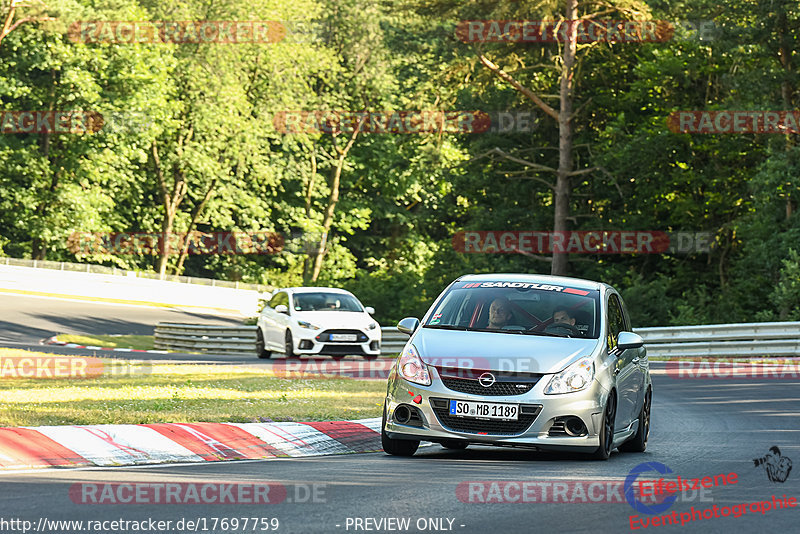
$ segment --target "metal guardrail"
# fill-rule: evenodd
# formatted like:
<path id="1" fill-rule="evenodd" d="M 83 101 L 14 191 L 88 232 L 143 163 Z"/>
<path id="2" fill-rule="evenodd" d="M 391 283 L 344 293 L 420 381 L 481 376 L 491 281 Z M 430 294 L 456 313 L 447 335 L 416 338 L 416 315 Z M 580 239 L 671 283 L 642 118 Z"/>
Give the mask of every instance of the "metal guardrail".
<path id="1" fill-rule="evenodd" d="M 256 356 L 257 326 L 218 326 L 172 323 L 159 323 L 155 329 L 155 348 L 161 350 L 170 350 L 254 357 Z"/>
<path id="2" fill-rule="evenodd" d="M 253 290 L 261 292 L 273 291 L 274 287 L 265 285 L 245 283 L 236 281 L 228 281 L 178 275 L 166 275 L 162 278 L 158 273 L 141 271 L 132 271 L 93 264 L 61 262 L 0 257 L 0 265 L 46 269 L 73 272 L 78 272 L 132 277 L 167 281 L 216 287 Z"/>
<path id="3" fill-rule="evenodd" d="M 770 340 L 793 339 L 800 340 L 800 322 L 767 322 L 760 323 L 721 324 L 711 325 L 643 328 L 634 330 L 649 343 L 720 341 L 747 340 Z"/>
<path id="4" fill-rule="evenodd" d="M 673 327 L 642 328 L 635 331 L 644 338 L 649 356 L 662 357 L 766 357 L 770 356 L 781 357 L 800 356 L 800 322 L 769 322 L 763 323 L 725 324 Z"/>
<path id="5" fill-rule="evenodd" d="M 396 327 L 381 327 L 382 335 L 381 350 L 381 354 L 396 354 L 401 352 L 409 338 L 408 335 L 398 331 Z"/>
<path id="6" fill-rule="evenodd" d="M 800 356 L 800 322 L 774 322 L 768 323 L 728 324 L 696 326 L 643 328 L 634 330 L 644 338 L 649 357 L 733 357 Z M 156 349 L 211 352 L 222 354 L 255 356 L 256 326 L 234 327 L 160 323 L 156 329 Z M 393 327 L 382 327 L 382 354 L 398 354 L 410 338 Z"/>

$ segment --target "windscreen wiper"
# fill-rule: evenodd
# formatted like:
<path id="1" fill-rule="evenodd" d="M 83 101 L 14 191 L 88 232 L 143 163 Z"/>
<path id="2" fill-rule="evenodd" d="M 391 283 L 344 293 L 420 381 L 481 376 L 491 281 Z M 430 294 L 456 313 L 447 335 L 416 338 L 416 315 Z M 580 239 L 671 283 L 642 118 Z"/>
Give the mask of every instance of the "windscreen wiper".
<path id="1" fill-rule="evenodd" d="M 558 334 L 550 332 L 523 331 L 522 332 L 523 334 L 528 335 L 555 337 L 569 338 L 571 336 L 564 334 Z"/>

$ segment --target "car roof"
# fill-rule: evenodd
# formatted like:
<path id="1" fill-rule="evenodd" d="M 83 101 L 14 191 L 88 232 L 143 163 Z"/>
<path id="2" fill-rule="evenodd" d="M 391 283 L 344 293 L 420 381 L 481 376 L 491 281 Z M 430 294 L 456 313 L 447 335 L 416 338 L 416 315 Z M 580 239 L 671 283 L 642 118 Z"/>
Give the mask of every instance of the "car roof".
<path id="1" fill-rule="evenodd" d="M 538 274 L 516 273 L 496 273 L 494 274 L 470 274 L 459 277 L 456 281 L 465 282 L 483 282 L 487 281 L 516 282 L 542 283 L 573 287 L 573 288 L 599 290 L 603 287 L 609 287 L 611 286 L 594 281 L 577 278 Z"/>
<path id="2" fill-rule="evenodd" d="M 338 288 L 324 287 L 292 287 L 288 288 L 282 288 L 275 291 L 284 291 L 295 294 L 305 293 L 324 292 L 352 295 L 349 291 L 342 289 Z"/>

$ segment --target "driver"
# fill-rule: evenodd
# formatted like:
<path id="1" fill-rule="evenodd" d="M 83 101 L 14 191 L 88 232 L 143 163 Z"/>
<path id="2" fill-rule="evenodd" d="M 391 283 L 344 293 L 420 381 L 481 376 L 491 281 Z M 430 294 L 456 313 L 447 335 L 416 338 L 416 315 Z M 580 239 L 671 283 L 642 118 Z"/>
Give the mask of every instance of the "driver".
<path id="1" fill-rule="evenodd" d="M 489 323 L 487 328 L 494 329 L 501 329 L 509 324 L 512 317 L 511 306 L 510 302 L 505 298 L 501 297 L 493 300 L 489 309 Z"/>
<path id="2" fill-rule="evenodd" d="M 577 320 L 571 315 L 570 311 L 566 308 L 557 308 L 553 314 L 553 324 L 561 323 L 564 324 L 568 324 L 574 326 Z"/>

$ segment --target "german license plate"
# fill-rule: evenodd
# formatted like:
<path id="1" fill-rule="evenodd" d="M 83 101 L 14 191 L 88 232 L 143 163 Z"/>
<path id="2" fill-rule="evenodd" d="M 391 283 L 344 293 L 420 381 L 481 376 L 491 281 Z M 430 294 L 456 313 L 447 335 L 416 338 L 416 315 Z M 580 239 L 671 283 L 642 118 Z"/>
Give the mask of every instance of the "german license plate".
<path id="1" fill-rule="evenodd" d="M 332 341 L 349 342 L 353 342 L 357 340 L 357 335 L 353 334 L 330 334 L 330 340 Z"/>
<path id="2" fill-rule="evenodd" d="M 475 418 L 510 420 L 518 420 L 519 405 L 454 400 L 450 400 L 450 404 L 449 411 L 450 415 L 457 416 Z"/>

